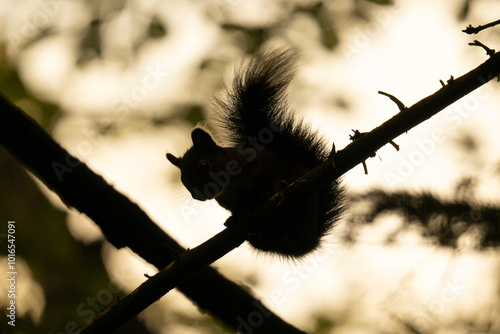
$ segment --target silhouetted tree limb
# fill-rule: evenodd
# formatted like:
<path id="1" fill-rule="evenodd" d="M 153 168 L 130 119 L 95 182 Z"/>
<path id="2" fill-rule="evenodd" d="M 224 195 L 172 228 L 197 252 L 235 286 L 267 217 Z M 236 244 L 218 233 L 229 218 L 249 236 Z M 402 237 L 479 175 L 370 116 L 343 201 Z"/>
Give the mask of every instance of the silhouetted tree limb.
<path id="1" fill-rule="evenodd" d="M 497 21 L 494 21 L 484 25 L 480 25 L 476 27 L 474 27 L 471 25 L 467 26 L 466 29 L 462 30 L 462 32 L 464 32 L 468 34 L 476 34 L 483 30 L 494 26 L 500 24 L 500 20 L 495 20 Z"/>
<path id="2" fill-rule="evenodd" d="M 491 49 L 479 41 L 478 40 L 474 40 L 473 42 L 467 44 L 470 46 L 478 46 L 484 49 L 485 50 L 487 55 L 492 56 L 495 52 L 495 50 L 493 49 Z"/>
<path id="3" fill-rule="evenodd" d="M 100 227 L 108 241 L 118 248 L 127 246 L 140 256 L 159 269 L 163 268 L 186 250 L 163 231 L 134 203 L 107 183 L 103 178 L 92 171 L 82 162 L 70 154 L 53 140 L 38 124 L 21 110 L 0 96 L 0 144 L 4 145 L 12 154 L 62 199 L 66 205 L 84 213 Z M 217 317 L 230 327 L 235 329 L 252 314 L 264 314 L 258 332 L 279 333 L 304 333 L 282 320 L 246 291 L 220 274 L 213 268 L 207 267 L 198 274 L 182 282 L 177 288 L 201 308 Z"/>
<path id="4" fill-rule="evenodd" d="M 341 151 L 331 155 L 329 159 L 290 185 L 257 208 L 252 217 L 232 217 L 231 222 L 225 230 L 199 246 L 186 252 L 177 260 L 137 288 L 133 293 L 118 302 L 109 310 L 96 319 L 84 332 L 85 334 L 94 333 L 115 328 L 111 324 L 115 326 L 130 319 L 179 283 L 189 275 L 193 274 L 241 244 L 245 239 L 244 226 L 254 220 L 258 220 L 273 208 L 296 196 L 306 196 L 308 192 L 315 190 L 337 179 L 343 174 L 355 166 L 372 156 L 374 152 L 400 135 L 433 116 L 446 107 L 494 78 L 500 71 L 500 53 L 496 53 L 475 69 L 458 78 L 450 79 L 446 85 L 433 94 L 425 98 L 408 108 L 404 108 L 396 115 L 378 127 L 367 133 L 363 134 Z"/>

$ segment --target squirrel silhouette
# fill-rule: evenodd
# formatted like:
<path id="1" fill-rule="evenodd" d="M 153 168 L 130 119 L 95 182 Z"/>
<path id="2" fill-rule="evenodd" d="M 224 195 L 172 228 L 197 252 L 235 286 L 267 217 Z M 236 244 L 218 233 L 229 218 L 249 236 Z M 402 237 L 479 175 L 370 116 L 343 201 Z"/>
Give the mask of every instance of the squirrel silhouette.
<path id="1" fill-rule="evenodd" d="M 219 146 L 208 132 L 201 128 L 195 128 L 191 134 L 193 146 L 180 158 L 167 152 L 167 159 L 181 170 L 181 180 L 194 199 L 201 200 L 214 199 L 234 215 L 250 215 L 257 206 L 327 159 L 330 153 L 329 147 L 322 138 L 294 114 L 287 101 L 287 88 L 295 73 L 296 53 L 287 49 L 257 53 L 242 69 L 236 73 L 232 86 L 228 88 L 225 97 L 216 99 L 218 112 L 215 121 L 222 131 L 228 146 Z M 255 249 L 292 258 L 299 258 L 318 248 L 323 237 L 331 230 L 343 211 L 343 187 L 335 180 L 319 189 L 287 201 L 272 210 L 268 215 L 251 226 L 247 240 Z"/>

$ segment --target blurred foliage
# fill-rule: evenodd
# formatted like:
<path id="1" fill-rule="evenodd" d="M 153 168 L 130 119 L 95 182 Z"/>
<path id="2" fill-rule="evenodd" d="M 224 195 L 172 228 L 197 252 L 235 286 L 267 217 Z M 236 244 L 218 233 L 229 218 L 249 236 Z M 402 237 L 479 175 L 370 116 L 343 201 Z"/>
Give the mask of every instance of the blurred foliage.
<path id="1" fill-rule="evenodd" d="M 96 58 L 102 58 L 102 46 L 101 35 L 100 31 L 102 26 L 102 21 L 98 19 L 90 21 L 86 31 L 82 37 L 81 42 L 80 40 L 79 56 L 77 64 L 81 66 Z"/>
<path id="2" fill-rule="evenodd" d="M 474 0 L 463 0 L 463 3 L 461 8 L 458 14 L 458 19 L 460 20 L 464 20 L 467 18 L 470 11 L 471 5 Z"/>
<path id="3" fill-rule="evenodd" d="M 477 243 L 478 247 L 500 247 L 500 207 L 473 203 L 472 199 L 468 201 L 460 199 L 454 200 L 442 200 L 430 193 L 414 193 L 404 192 L 388 193 L 382 190 L 373 190 L 367 193 L 353 196 L 350 201 L 358 203 L 365 202 L 364 209 L 354 213 L 349 222 L 350 228 L 346 236 L 346 240 L 356 240 L 357 228 L 360 224 L 370 224 L 379 216 L 389 213 L 394 213 L 403 217 L 406 223 L 403 229 L 414 226 L 421 230 L 423 236 L 436 241 L 439 245 L 456 248 L 459 238 L 466 235 L 473 237 Z M 465 192 L 470 192 L 469 181 L 459 185 L 466 188 Z M 388 236 L 387 242 L 393 242 L 395 235 Z"/>
<path id="4" fill-rule="evenodd" d="M 147 35 L 151 38 L 155 39 L 164 37 L 167 33 L 167 28 L 158 16 L 153 16 L 149 25 L 149 30 Z"/>
<path id="5" fill-rule="evenodd" d="M 323 2 L 318 2 L 318 3 L 307 6 L 297 8 L 297 12 L 303 11 L 309 14 L 317 21 L 319 26 L 321 29 L 321 42 L 327 49 L 331 50 L 337 45 L 339 41 L 335 30 L 335 26 L 331 16 L 325 7 Z"/>
<path id="6" fill-rule="evenodd" d="M 61 113 L 59 107 L 40 99 L 27 90 L 21 80 L 15 68 L 12 67 L 7 64 L 5 52 L 6 52 L 5 47 L 0 44 L 0 61 L 0 75 L 0 92 L 10 100 L 18 104 L 21 108 L 38 122 L 44 129 L 50 133 L 57 120 Z"/>
<path id="7" fill-rule="evenodd" d="M 393 5 L 394 3 L 394 1 L 392 0 L 367 0 L 367 1 L 380 5 Z"/>
<path id="8" fill-rule="evenodd" d="M 240 25 L 234 24 L 222 24 L 222 28 L 230 32 L 238 31 L 243 33 L 242 37 L 247 43 L 242 43 L 247 45 L 246 53 L 251 54 L 255 54 L 259 48 L 265 41 L 269 39 L 271 32 L 271 28 L 264 28 L 258 27 L 254 28 L 250 27 L 245 27 Z"/>

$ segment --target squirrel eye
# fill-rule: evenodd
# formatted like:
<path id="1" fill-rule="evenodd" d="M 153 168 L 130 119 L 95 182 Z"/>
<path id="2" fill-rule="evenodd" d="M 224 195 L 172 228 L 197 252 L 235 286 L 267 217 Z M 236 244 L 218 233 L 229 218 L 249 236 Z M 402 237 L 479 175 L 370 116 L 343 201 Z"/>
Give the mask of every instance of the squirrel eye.
<path id="1" fill-rule="evenodd" d="M 199 167 L 201 171 L 206 172 L 210 170 L 210 163 L 207 161 L 204 160 L 199 163 Z"/>

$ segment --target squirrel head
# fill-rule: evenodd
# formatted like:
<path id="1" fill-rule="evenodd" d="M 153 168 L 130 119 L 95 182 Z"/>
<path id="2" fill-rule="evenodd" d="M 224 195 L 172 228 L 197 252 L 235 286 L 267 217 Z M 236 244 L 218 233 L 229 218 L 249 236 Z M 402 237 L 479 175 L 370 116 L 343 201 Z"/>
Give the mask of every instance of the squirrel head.
<path id="1" fill-rule="evenodd" d="M 229 181 L 220 177 L 228 159 L 226 151 L 215 143 L 210 134 L 201 128 L 197 128 L 192 131 L 191 135 L 193 146 L 181 157 L 177 157 L 169 153 L 166 154 L 167 159 L 181 170 L 181 181 L 191 194 L 193 198 L 202 201 L 215 198 L 225 187 Z"/>

